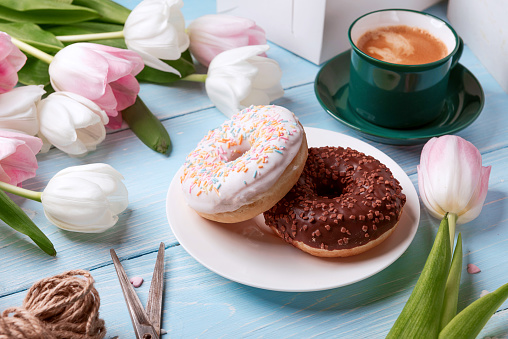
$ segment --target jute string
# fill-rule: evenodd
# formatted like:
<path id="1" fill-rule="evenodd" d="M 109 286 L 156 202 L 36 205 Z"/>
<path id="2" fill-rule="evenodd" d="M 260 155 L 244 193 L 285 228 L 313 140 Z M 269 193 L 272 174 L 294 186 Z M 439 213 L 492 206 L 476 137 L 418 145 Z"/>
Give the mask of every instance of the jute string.
<path id="1" fill-rule="evenodd" d="M 0 316 L 0 339 L 40 339 L 103 339 L 106 333 L 104 320 L 99 318 L 100 297 L 94 286 L 94 279 L 88 271 L 82 270 L 73 270 L 52 277 L 43 279 L 37 282 L 29 289 L 21 307 L 12 307 L 5 310 Z"/>

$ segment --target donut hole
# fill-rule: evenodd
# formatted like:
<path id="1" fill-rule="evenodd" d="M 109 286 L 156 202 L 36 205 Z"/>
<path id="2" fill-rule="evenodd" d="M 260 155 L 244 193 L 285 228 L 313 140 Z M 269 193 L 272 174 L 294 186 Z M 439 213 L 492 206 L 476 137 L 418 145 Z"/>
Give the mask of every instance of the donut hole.
<path id="1" fill-rule="evenodd" d="M 243 151 L 234 150 L 230 155 L 228 158 L 228 162 L 234 161 L 244 155 L 247 151 L 241 152 Z"/>
<path id="2" fill-rule="evenodd" d="M 331 184 L 323 182 L 321 182 L 316 185 L 316 191 L 317 195 L 321 197 L 334 198 L 339 197 L 344 194 L 345 189 L 345 185 L 338 185 L 335 183 Z"/>
<path id="3" fill-rule="evenodd" d="M 227 153 L 226 160 L 227 162 L 231 162 L 236 160 L 244 155 L 248 152 L 250 151 L 251 147 L 249 143 L 244 143 L 236 147 L 232 148 L 230 148 L 230 152 Z"/>

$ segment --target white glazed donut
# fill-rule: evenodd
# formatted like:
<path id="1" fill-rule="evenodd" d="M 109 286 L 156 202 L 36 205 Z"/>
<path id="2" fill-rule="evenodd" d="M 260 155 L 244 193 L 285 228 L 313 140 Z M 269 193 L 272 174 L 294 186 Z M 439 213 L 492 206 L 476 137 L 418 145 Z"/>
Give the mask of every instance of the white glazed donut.
<path id="1" fill-rule="evenodd" d="M 289 191 L 299 178 L 307 157 L 307 144 L 304 130 L 292 112 L 282 107 L 281 106 L 252 106 L 243 110 L 217 128 L 210 131 L 187 157 L 183 167 L 183 173 L 180 178 L 184 196 L 189 206 L 204 218 L 216 221 L 230 223 L 247 220 L 269 209 Z"/>

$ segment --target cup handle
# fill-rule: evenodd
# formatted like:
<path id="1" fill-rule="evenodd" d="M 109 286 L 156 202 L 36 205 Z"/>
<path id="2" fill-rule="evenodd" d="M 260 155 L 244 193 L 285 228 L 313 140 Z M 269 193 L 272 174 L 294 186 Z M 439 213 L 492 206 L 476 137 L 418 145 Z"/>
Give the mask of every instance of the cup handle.
<path id="1" fill-rule="evenodd" d="M 457 50 L 455 54 L 453 55 L 452 60 L 451 68 L 455 67 L 459 60 L 461 56 L 463 51 L 464 45 L 462 38 L 458 37 L 459 43 L 458 49 Z"/>

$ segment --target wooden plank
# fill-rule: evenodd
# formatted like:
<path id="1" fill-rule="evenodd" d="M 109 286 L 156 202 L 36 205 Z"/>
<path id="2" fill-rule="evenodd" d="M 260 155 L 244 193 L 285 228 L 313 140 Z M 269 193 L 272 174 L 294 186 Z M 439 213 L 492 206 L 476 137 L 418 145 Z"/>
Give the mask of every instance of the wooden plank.
<path id="1" fill-rule="evenodd" d="M 224 337 L 233 338 L 253 336 L 286 338 L 293 337 L 309 338 L 322 336 L 359 338 L 368 337 L 384 337 L 400 312 L 416 281 L 424 257 L 414 245 L 393 265 L 376 275 L 356 284 L 326 291 L 302 293 L 285 293 L 268 291 L 245 286 L 225 279 L 209 271 L 187 255 L 180 245 L 167 248 L 165 264 L 165 287 L 162 326 L 170 337 L 200 337 L 211 338 Z M 116 335 L 123 339 L 132 336 L 130 320 L 112 264 L 92 270 L 101 299 L 100 316 L 105 319 L 109 338 Z M 143 304 L 147 303 L 148 292 L 156 256 L 155 252 L 121 262 L 129 277 L 140 276 L 144 278 L 144 284 L 136 290 Z M 507 310 L 503 310 L 494 316 L 484 331 L 485 335 L 506 333 Z M 26 291 L 0 298 L 0 309 L 21 304 Z M 416 241 L 426 242 L 431 235 L 420 231 Z M 462 284 L 461 294 L 472 289 L 466 284 Z M 501 309 L 508 307 L 506 302 Z M 480 296 L 476 292 L 475 299 Z"/>
<path id="2" fill-rule="evenodd" d="M 125 177 L 130 196 L 129 208 L 120 217 L 119 223 L 109 231 L 98 235 L 79 234 L 59 230 L 46 221 L 39 203 L 15 199 L 54 242 L 59 253 L 56 259 L 46 256 L 24 237 L 0 222 L 0 310 L 20 304 L 27 290 L 39 278 L 78 268 L 91 269 L 102 299 L 101 314 L 106 320 L 109 336 L 132 337 L 130 321 L 109 255 L 109 248 L 116 248 L 129 275 L 142 275 L 146 282 L 138 291 L 145 304 L 158 243 L 163 240 L 168 247 L 166 261 L 166 288 L 162 326 L 174 337 L 354 337 L 382 337 L 387 333 L 408 297 L 422 268 L 437 230 L 438 221 L 430 217 L 424 209 L 415 240 L 403 256 L 387 269 L 359 283 L 327 291 L 308 293 L 284 293 L 261 290 L 232 282 L 219 276 L 200 265 L 179 246 L 166 221 L 165 209 L 166 191 L 174 175 L 188 153 L 208 130 L 219 125 L 226 118 L 211 105 L 202 84 L 181 82 L 169 85 L 142 84 L 140 95 L 155 114 L 163 121 L 173 140 L 173 151 L 168 158 L 152 152 L 139 142 L 128 129 L 110 132 L 105 141 L 96 151 L 83 158 L 71 158 L 56 149 L 38 157 L 40 167 L 35 178 L 23 183 L 26 189 L 41 190 L 57 171 L 68 166 L 96 162 L 106 162 L 119 170 Z M 481 215 L 474 221 L 458 228 L 464 238 L 464 264 L 473 263 L 480 267 L 482 273 L 470 275 L 463 270 L 459 309 L 477 299 L 483 290 L 492 291 L 507 281 L 508 249 L 508 207 L 506 173 L 505 169 L 508 162 L 508 117 L 505 113 L 508 97 L 466 46 L 461 61 L 481 82 L 486 94 L 485 109 L 476 122 L 458 134 L 475 144 L 482 151 L 484 164 L 493 166 L 486 203 Z M 273 102 L 293 110 L 305 126 L 320 127 L 358 137 L 353 131 L 336 121 L 322 110 L 314 96 L 313 81 L 319 67 L 271 43 L 268 56 L 279 62 L 283 71 L 282 84 L 286 91 L 285 97 Z M 416 169 L 422 145 L 400 147 L 367 141 L 389 155 L 409 174 L 413 183 L 417 185 Z M 481 336 L 507 337 L 508 307 L 506 302 L 486 326 Z M 183 10 L 187 22 L 215 10 L 215 1 L 186 0 Z M 139 0 L 121 0 L 122 4 L 132 9 Z M 447 7 L 440 3 L 435 12 L 442 15 Z M 207 72 L 202 66 L 198 72 Z"/>
<path id="3" fill-rule="evenodd" d="M 95 257 L 94 253 L 107 248 L 112 244 L 123 244 L 121 255 L 136 256 L 151 250 L 161 241 L 170 244 L 176 242 L 167 224 L 165 213 L 165 202 L 167 189 L 174 175 L 188 153 L 209 129 L 219 125 L 226 118 L 214 108 L 163 121 L 173 139 L 173 149 L 171 155 L 167 158 L 149 150 L 136 139 L 129 130 L 111 133 L 96 151 L 83 158 L 71 158 L 56 149 L 38 156 L 40 166 L 36 178 L 26 182 L 25 187 L 34 190 L 42 190 L 49 179 L 59 170 L 72 165 L 97 162 L 105 162 L 120 170 L 125 177 L 130 196 L 129 209 L 122 214 L 118 225 L 103 234 L 91 235 L 61 231 L 47 222 L 38 203 L 16 199 L 33 216 L 35 221 L 54 242 L 59 252 L 58 259 L 49 259 L 22 236 L 1 225 L 6 230 L 0 237 L 0 254 L 4 259 L 3 266 L 6 272 L 16 272 L 16 268 L 21 264 L 28 269 L 28 277 L 20 282 L 16 277 L 0 279 L 7 283 L 0 287 L 0 293 L 20 289 L 19 283 L 24 287 L 42 274 L 46 275 L 74 267 L 88 268 L 103 265 L 107 260 L 102 257 Z M 294 110 L 305 125 L 330 129 L 357 136 L 323 112 L 310 100 L 311 92 L 309 85 L 292 88 L 279 103 Z M 500 123 L 498 128 L 500 135 L 481 132 L 482 126 L 473 125 L 469 127 L 474 132 L 464 131 L 463 136 L 472 141 L 484 152 L 484 164 L 495 164 L 493 170 L 491 184 L 500 185 L 499 192 L 507 190 L 504 180 L 504 165 L 506 161 L 506 148 L 496 151 L 492 151 L 487 139 L 478 141 L 477 135 L 488 136 L 499 139 L 499 144 L 507 143 L 503 135 L 506 128 Z M 419 161 L 420 146 L 398 147 L 371 142 L 398 162 L 407 173 L 414 173 L 411 177 L 416 185 L 415 169 Z M 504 199 L 492 205 L 499 206 L 492 215 L 504 214 Z M 493 119 L 497 114 L 489 110 L 479 119 Z M 31 266 L 38 270 L 30 270 Z"/>

